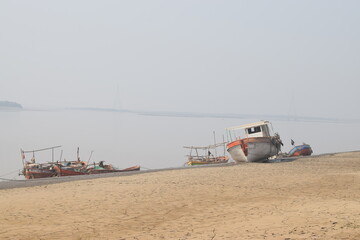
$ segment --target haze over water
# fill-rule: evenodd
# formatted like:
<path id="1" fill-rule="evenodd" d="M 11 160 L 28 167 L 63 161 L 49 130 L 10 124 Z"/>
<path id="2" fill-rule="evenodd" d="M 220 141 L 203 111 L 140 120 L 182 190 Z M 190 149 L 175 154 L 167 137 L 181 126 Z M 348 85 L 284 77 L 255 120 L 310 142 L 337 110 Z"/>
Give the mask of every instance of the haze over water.
<path id="1" fill-rule="evenodd" d="M 195 117 L 176 117 L 141 115 L 136 113 L 68 110 L 57 110 L 55 111 L 0 111 L 1 124 L 0 129 L 1 134 L 0 143 L 0 158 L 1 164 L 0 177 L 7 178 L 24 179 L 17 175 L 22 166 L 20 149 L 27 150 L 39 149 L 61 145 L 62 147 L 54 151 L 55 161 L 60 159 L 62 150 L 62 159 L 75 160 L 78 146 L 80 150 L 80 158 L 87 162 L 93 150 L 93 153 L 89 162 L 104 160 L 108 163 L 120 168 L 124 168 L 139 164 L 144 169 L 153 169 L 173 167 L 181 167 L 185 163 L 188 152 L 183 146 L 205 146 L 214 143 L 213 130 L 216 134 L 216 141 L 221 142 L 226 136 L 225 128 L 262 120 L 260 119 L 247 119 Z M 358 150 L 357 138 L 360 127 L 360 123 L 341 123 L 282 121 L 271 121 L 275 132 L 279 133 L 284 143 L 283 152 L 288 152 L 291 148 L 290 139 L 294 139 L 297 144 L 304 142 L 310 144 L 316 154 Z M 36 160 L 40 162 L 51 161 L 52 157 L 51 151 L 35 153 Z M 31 158 L 33 154 L 26 154 L 27 160 Z"/>
<path id="2" fill-rule="evenodd" d="M 347 119 L 360 119 L 358 104 L 360 100 L 360 28 L 359 1 L 311 0 L 295 1 L 280 0 L 272 1 L 219 0 L 175 1 L 154 0 L 116 1 L 111 0 L 95 1 L 72 0 L 48 1 L 1 0 L 0 6 L 0 101 L 18 102 L 26 109 L 65 109 L 70 107 L 127 109 L 137 112 L 148 111 L 156 116 L 137 115 L 132 113 L 83 111 L 38 111 L 0 112 L 0 175 L 21 168 L 20 149 L 28 150 L 63 145 L 63 158 L 71 160 L 76 159 L 76 150 L 79 146 L 81 158 L 86 161 L 94 150 L 91 161 L 104 160 L 118 167 L 126 167 L 137 164 L 149 168 L 180 167 L 185 161 L 183 145 L 205 145 L 213 143 L 213 130 L 221 141 L 224 128 L 264 119 L 272 121 L 275 131 L 279 132 L 285 144 L 284 151 L 289 151 L 291 137 L 298 144 L 304 142 L 311 144 L 315 153 L 355 150 L 359 148 L 359 121 L 347 121 Z M 181 117 L 175 113 L 171 117 L 157 116 L 166 111 L 195 113 Z M 267 118 L 274 115 L 283 116 L 307 116 L 307 118 Z M 213 118 L 205 117 L 204 113 L 214 113 Z M 237 115 L 228 117 L 225 113 Z M 60 158 L 58 149 L 55 155 Z"/>

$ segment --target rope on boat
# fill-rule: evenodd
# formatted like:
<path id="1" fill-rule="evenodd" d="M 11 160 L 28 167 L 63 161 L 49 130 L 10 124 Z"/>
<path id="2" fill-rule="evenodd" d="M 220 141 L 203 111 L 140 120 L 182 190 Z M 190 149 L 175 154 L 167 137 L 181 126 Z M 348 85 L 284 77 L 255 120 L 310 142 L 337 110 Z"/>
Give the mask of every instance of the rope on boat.
<path id="1" fill-rule="evenodd" d="M 14 173 L 17 172 L 19 172 L 19 169 L 18 169 L 16 170 L 15 170 L 11 172 L 1 175 L 0 178 Z"/>
<path id="2" fill-rule="evenodd" d="M 11 179 L 1 178 L 0 176 L 0 180 L 9 181 L 25 181 L 27 180 L 23 180 Z"/>
<path id="3" fill-rule="evenodd" d="M 149 170 L 154 170 L 151 168 L 149 168 L 141 166 L 142 169 Z"/>

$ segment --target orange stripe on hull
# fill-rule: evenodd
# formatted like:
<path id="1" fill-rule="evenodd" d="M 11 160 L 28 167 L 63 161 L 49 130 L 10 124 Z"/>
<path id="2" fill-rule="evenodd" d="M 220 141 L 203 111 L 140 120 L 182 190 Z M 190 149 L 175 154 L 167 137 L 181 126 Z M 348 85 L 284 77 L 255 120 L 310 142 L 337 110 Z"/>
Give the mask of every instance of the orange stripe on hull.
<path id="1" fill-rule="evenodd" d="M 227 144 L 227 149 L 228 149 L 235 146 L 240 145 L 241 145 L 241 140 L 237 140 L 232 142 L 231 142 Z"/>
<path id="2" fill-rule="evenodd" d="M 248 143 L 257 142 L 267 142 L 269 141 L 269 137 L 254 137 L 250 138 L 245 138 L 236 140 L 227 144 L 227 149 L 229 152 L 229 149 L 236 146 L 240 146 L 242 150 L 246 157 L 247 155 L 248 157 Z"/>

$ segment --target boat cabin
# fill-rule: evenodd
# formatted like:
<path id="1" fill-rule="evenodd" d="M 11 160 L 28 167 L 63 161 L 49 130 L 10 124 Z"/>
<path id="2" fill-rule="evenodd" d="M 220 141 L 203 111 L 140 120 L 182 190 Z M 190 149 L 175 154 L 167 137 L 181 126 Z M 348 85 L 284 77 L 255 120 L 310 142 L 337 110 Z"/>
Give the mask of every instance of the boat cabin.
<path id="1" fill-rule="evenodd" d="M 243 129 L 245 132 L 245 138 L 262 137 L 269 137 L 271 136 L 269 126 L 269 124 L 272 124 L 268 121 L 259 121 L 261 122 L 250 123 L 252 124 L 247 124 L 239 126 L 228 128 L 227 129 L 229 132 L 231 139 L 232 137 L 231 132 L 232 132 Z M 238 135 L 237 137 L 236 135 L 236 139 L 239 139 Z"/>

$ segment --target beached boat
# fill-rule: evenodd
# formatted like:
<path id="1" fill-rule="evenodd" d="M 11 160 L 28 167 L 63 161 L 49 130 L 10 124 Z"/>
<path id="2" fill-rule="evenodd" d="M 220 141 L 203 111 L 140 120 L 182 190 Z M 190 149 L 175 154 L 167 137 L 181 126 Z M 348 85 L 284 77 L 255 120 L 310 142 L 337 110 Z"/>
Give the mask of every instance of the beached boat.
<path id="1" fill-rule="evenodd" d="M 226 142 L 222 143 L 202 147 L 186 146 L 183 147 L 191 150 L 190 151 L 189 155 L 186 155 L 188 159 L 188 160 L 185 164 L 190 166 L 193 165 L 216 164 L 227 163 L 229 159 L 229 157 L 225 155 L 225 151 L 223 155 L 219 156 L 217 156 L 217 151 L 216 149 L 221 146 L 223 146 L 225 150 L 225 146 Z M 204 152 L 203 154 L 199 153 L 199 150 L 202 150 Z M 195 151 L 195 154 L 192 152 Z"/>
<path id="2" fill-rule="evenodd" d="M 38 163 L 27 163 L 24 167 L 22 173 L 25 177 L 27 179 L 46 178 L 55 176 L 56 174 L 55 170 L 53 169 L 53 165 L 50 163 L 42 163 L 44 164 Z"/>
<path id="3" fill-rule="evenodd" d="M 54 147 L 29 151 L 25 151 L 21 149 L 22 162 L 23 164 L 22 175 L 24 175 L 26 179 L 46 178 L 56 176 L 56 172 L 54 168 L 54 149 L 62 146 L 58 146 Z M 52 150 L 52 161 L 50 162 L 41 163 L 37 163 L 35 159 L 35 153 L 38 152 L 42 151 L 46 151 L 48 150 Z M 24 155 L 28 153 L 32 153 L 32 157 L 30 161 L 26 161 L 26 155 Z"/>
<path id="4" fill-rule="evenodd" d="M 87 165 L 85 162 L 81 161 L 76 161 L 72 162 L 65 162 L 57 163 L 54 165 L 54 169 L 56 172 L 56 176 L 66 176 L 83 175 L 87 174 L 86 171 Z"/>
<path id="5" fill-rule="evenodd" d="M 303 143 L 305 144 L 295 146 L 289 151 L 288 155 L 289 157 L 302 156 L 309 156 L 313 153 L 312 149 L 310 145 Z"/>
<path id="6" fill-rule="evenodd" d="M 139 171 L 140 167 L 138 165 L 123 169 L 119 169 L 115 168 L 111 165 L 104 165 L 104 161 L 100 161 L 99 163 L 90 164 L 90 165 L 86 162 L 80 160 L 79 153 L 79 147 L 77 153 L 77 161 L 61 161 L 61 156 L 59 161 L 54 161 L 54 152 L 52 154 L 52 161 L 44 163 L 35 163 L 35 152 L 41 151 L 50 150 L 54 151 L 54 149 L 62 146 L 53 147 L 39 150 L 25 151 L 21 150 L 22 157 L 23 163 L 23 167 L 22 174 L 28 179 L 41 178 L 69 176 L 106 173 L 117 172 Z M 25 153 L 32 153 L 33 155 L 30 161 L 25 161 Z M 89 160 L 90 162 L 91 154 Z"/>
<path id="7" fill-rule="evenodd" d="M 111 164 L 107 165 L 104 164 L 104 161 L 100 161 L 98 164 L 94 163 L 94 164 L 87 167 L 86 172 L 88 174 L 95 174 L 108 173 L 119 172 L 138 171 L 140 170 L 140 166 L 138 166 L 138 165 L 123 169 L 118 169 L 112 166 Z"/>
<path id="8" fill-rule="evenodd" d="M 227 156 L 220 156 L 222 157 L 211 158 L 205 159 L 207 158 L 198 159 L 190 158 L 190 156 L 186 164 L 190 166 L 195 165 L 215 164 L 227 163 L 229 159 L 229 157 Z"/>
<path id="9" fill-rule="evenodd" d="M 283 144 L 278 133 L 271 134 L 269 126 L 271 123 L 268 121 L 261 121 L 253 123 L 229 128 L 226 128 L 230 142 L 227 145 L 227 150 L 235 162 L 264 162 L 269 158 L 274 156 L 278 154 Z M 238 133 L 239 129 L 245 131 L 245 137 L 241 137 Z"/>
<path id="10" fill-rule="evenodd" d="M 79 146 L 77 149 L 77 156 L 76 161 L 67 161 L 65 160 L 60 162 L 56 162 L 54 168 L 57 174 L 55 175 L 60 177 L 63 176 L 67 176 L 84 175 L 88 173 L 86 171 L 88 163 L 80 160 L 79 150 Z M 89 161 L 92 155 L 92 152 L 91 152 Z"/>

